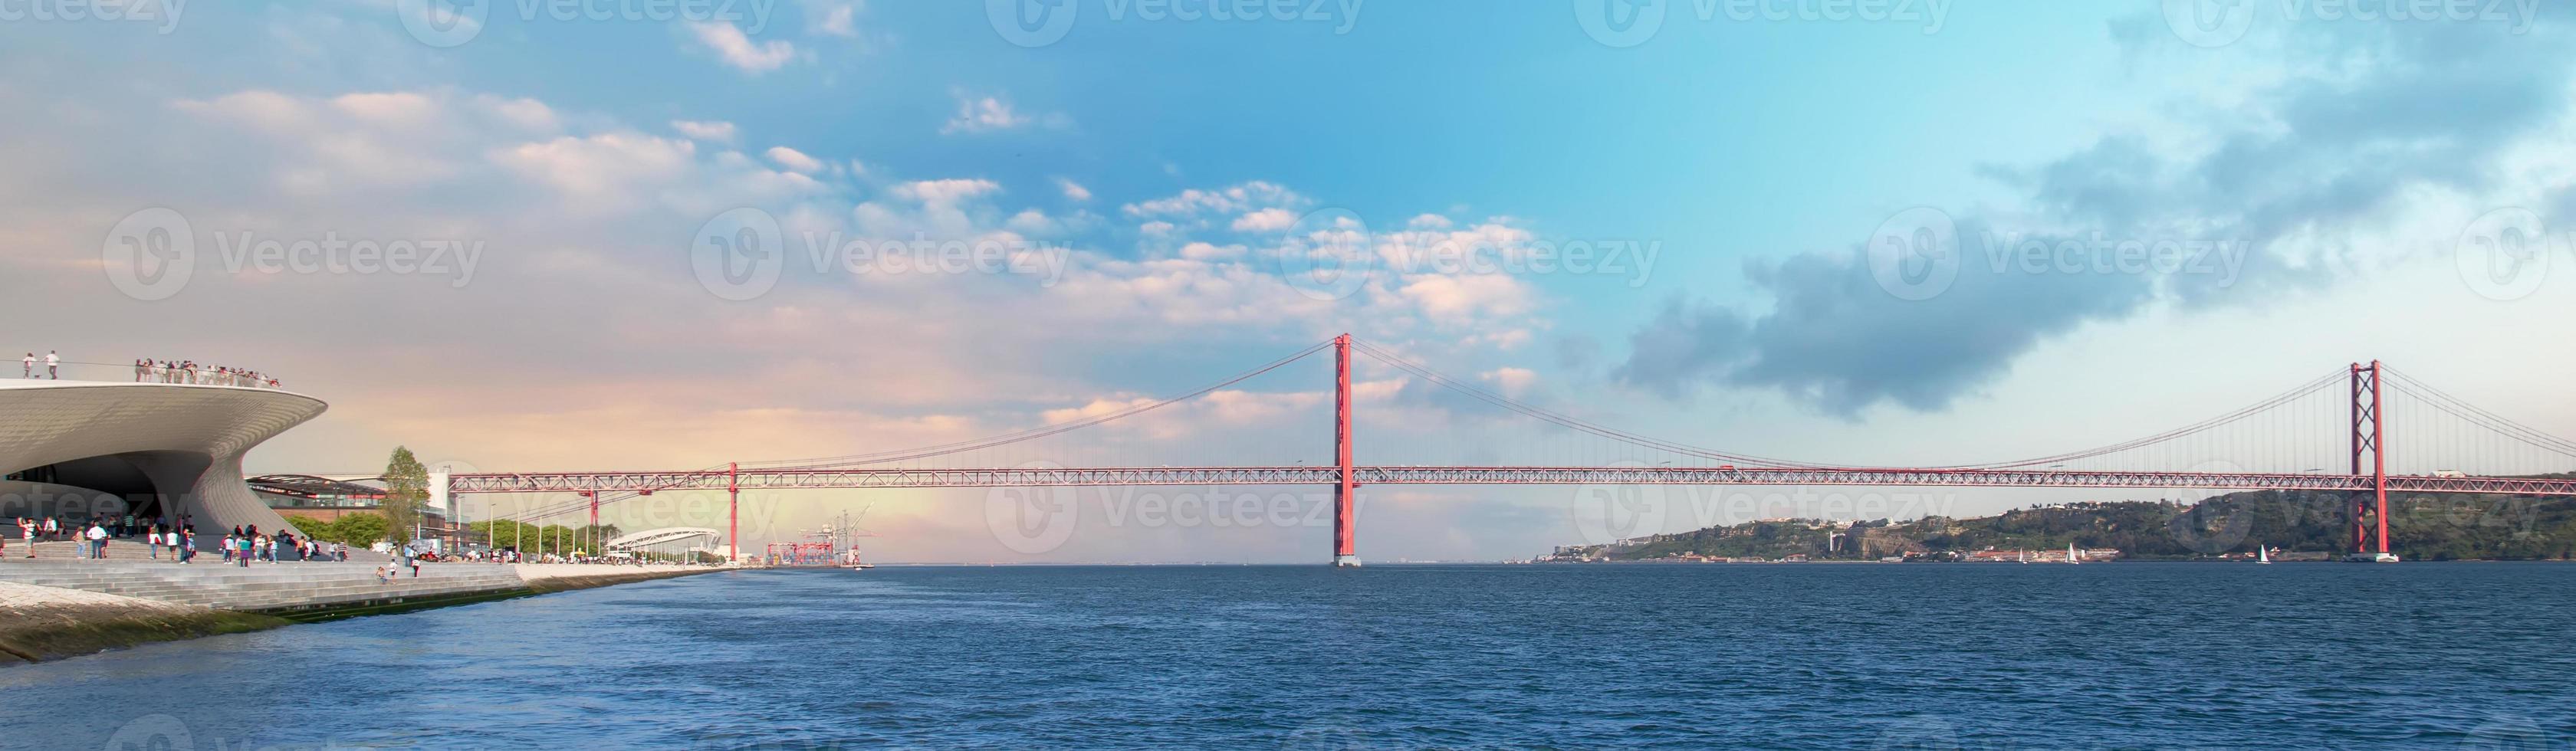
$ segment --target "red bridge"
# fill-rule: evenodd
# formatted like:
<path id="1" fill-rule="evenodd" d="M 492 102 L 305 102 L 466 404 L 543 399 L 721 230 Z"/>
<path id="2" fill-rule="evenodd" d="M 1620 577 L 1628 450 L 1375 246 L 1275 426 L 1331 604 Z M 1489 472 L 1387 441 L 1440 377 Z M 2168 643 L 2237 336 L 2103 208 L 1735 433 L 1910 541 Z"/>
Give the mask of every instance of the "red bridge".
<path id="1" fill-rule="evenodd" d="M 2392 413 L 2424 415 L 2422 434 L 2443 460 L 2548 469 L 2576 467 L 2576 444 L 2469 404 L 2375 362 L 2356 364 L 2235 412 L 2139 439 L 2077 452 L 1993 463 L 1926 467 L 1873 467 L 1784 460 L 1709 450 L 1621 431 L 1530 405 L 1446 375 L 1346 334 L 1203 389 L 1083 419 L 972 441 L 888 452 L 806 460 L 734 463 L 696 470 L 454 474 L 445 476 L 447 493 L 574 493 L 588 507 L 595 527 L 599 504 L 663 490 L 725 491 L 737 501 L 740 490 L 1085 486 L 1244 486 L 1329 485 L 1335 489 L 1334 563 L 1357 566 L 1355 488 L 1364 485 L 1709 485 L 2118 488 L 2352 492 L 2353 549 L 2356 554 L 2388 554 L 2388 492 L 2407 492 L 2576 497 L 2576 477 L 2435 470 L 2410 475 L 2391 472 Z M 1216 392 L 1330 348 L 1335 353 L 1333 463 L 1309 466 L 903 467 L 896 464 L 959 457 L 1123 420 Z M 1351 363 L 1355 352 L 1474 400 L 1579 434 L 1676 458 L 1658 466 L 1373 466 L 1354 463 Z M 2257 454 L 2299 435 L 2314 439 L 2319 418 L 2328 419 L 2337 461 L 2348 454 L 2350 465 L 2294 471 L 2185 471 L 2157 464 L 2233 449 Z M 2302 458 L 2290 450 L 2275 461 Z"/>

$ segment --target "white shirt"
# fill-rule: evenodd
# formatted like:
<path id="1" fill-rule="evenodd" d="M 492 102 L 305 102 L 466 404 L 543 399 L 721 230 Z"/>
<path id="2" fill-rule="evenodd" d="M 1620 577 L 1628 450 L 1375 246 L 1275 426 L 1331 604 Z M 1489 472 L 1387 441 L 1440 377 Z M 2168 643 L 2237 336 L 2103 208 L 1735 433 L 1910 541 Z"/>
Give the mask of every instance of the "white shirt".
<path id="1" fill-rule="evenodd" d="M 100 526 L 93 526 L 87 532 L 86 536 L 92 540 L 97 540 L 106 538 L 108 533 Z"/>
<path id="2" fill-rule="evenodd" d="M 59 364 L 59 356 L 54 353 L 49 353 L 46 357 L 46 363 L 50 366 Z"/>

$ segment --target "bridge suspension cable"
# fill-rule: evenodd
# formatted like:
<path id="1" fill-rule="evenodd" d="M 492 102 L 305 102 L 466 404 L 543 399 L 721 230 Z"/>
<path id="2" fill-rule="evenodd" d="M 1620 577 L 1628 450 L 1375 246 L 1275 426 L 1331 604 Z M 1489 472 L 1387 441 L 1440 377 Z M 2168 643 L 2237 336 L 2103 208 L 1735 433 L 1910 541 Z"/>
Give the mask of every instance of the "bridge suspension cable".
<path id="1" fill-rule="evenodd" d="M 949 455 L 1034 440 L 1107 423 L 1150 412 L 1178 403 L 1194 399 L 1284 367 L 1330 347 L 1333 343 L 1326 341 L 1191 392 L 1097 416 L 982 438 L 939 445 L 874 453 L 804 459 L 743 462 L 741 466 L 764 468 L 822 469 L 878 464 Z"/>

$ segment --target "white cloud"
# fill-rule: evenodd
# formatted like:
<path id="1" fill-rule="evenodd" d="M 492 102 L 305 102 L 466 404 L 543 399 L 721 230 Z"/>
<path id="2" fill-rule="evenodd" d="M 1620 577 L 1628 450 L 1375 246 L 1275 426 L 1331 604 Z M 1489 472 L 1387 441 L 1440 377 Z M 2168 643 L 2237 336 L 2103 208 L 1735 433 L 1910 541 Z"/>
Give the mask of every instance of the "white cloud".
<path id="1" fill-rule="evenodd" d="M 939 129 L 942 134 L 979 133 L 1012 129 L 1031 124 L 1031 119 L 1017 113 L 1009 102 L 997 96 L 972 97 L 960 93 L 958 97 L 959 103 L 958 112 Z"/>
<path id="2" fill-rule="evenodd" d="M 765 154 L 768 158 L 779 165 L 797 173 L 811 174 L 824 168 L 823 162 L 794 149 L 783 146 L 776 146 L 767 150 Z"/>
<path id="3" fill-rule="evenodd" d="M 689 26 L 698 41 L 719 55 L 724 62 L 743 71 L 755 73 L 778 69 L 794 58 L 795 50 L 791 42 L 776 40 L 756 44 L 739 28 L 727 22 L 696 22 Z"/>
<path id="4" fill-rule="evenodd" d="M 1493 384 L 1505 396 L 1517 399 L 1527 393 L 1529 389 L 1537 380 L 1537 374 L 1531 370 L 1514 367 L 1504 367 L 1481 373 L 1480 379 Z"/>
<path id="5" fill-rule="evenodd" d="M 1093 197 L 1091 192 L 1083 186 L 1070 179 L 1061 177 L 1056 179 L 1063 194 L 1067 199 L 1077 202 L 1087 202 Z"/>
<path id="6" fill-rule="evenodd" d="M 993 181 L 981 179 L 940 179 L 909 182 L 897 186 L 892 190 L 896 194 L 925 204 L 940 205 L 954 204 L 966 199 L 987 195 L 999 191 L 1000 186 Z"/>
<path id="7" fill-rule="evenodd" d="M 1417 216 L 1409 221 L 1409 227 L 1416 229 L 1446 229 L 1452 226 L 1452 221 L 1446 217 L 1436 214 L 1425 213 Z"/>
<path id="8" fill-rule="evenodd" d="M 1195 260 L 1224 260 L 1240 258 L 1246 256 L 1247 248 L 1242 245 L 1231 245 L 1219 246 L 1203 242 L 1194 242 L 1186 245 L 1180 250 L 1180 255 L 1184 258 Z"/>
<path id="9" fill-rule="evenodd" d="M 857 0 L 846 0 L 842 2 L 822 2 L 813 7 L 821 15 L 814 25 L 816 33 L 847 38 L 857 36 L 854 17 L 857 10 Z"/>
<path id="10" fill-rule="evenodd" d="M 733 123 L 725 121 L 704 121 L 674 120 L 670 123 L 673 128 L 689 138 L 704 141 L 731 143 L 737 138 L 737 127 Z"/>
<path id="11" fill-rule="evenodd" d="M 1230 227 L 1237 232 L 1274 232 L 1287 229 L 1296 223 L 1299 217 L 1297 213 L 1280 208 L 1268 208 L 1239 216 Z"/>
<path id="12" fill-rule="evenodd" d="M 567 200 L 569 207 L 586 212 L 629 211 L 644 204 L 655 188 L 665 185 L 692 168 L 696 148 L 690 140 L 670 139 L 629 132 L 612 132 L 584 137 L 569 136 L 496 150 L 490 158 L 531 182 L 549 186 Z"/>
<path id="13" fill-rule="evenodd" d="M 1298 208 L 1308 203 L 1304 197 L 1279 185 L 1264 181 L 1252 181 L 1217 189 L 1187 189 L 1173 196 L 1126 205 L 1123 209 L 1128 215 L 1138 217 L 1158 216 L 1189 217 L 1205 213 L 1232 214 L 1265 207 Z"/>
<path id="14" fill-rule="evenodd" d="M 504 99 L 488 95 L 476 96 L 476 101 L 504 120 L 527 130 L 549 132 L 559 130 L 561 123 L 551 107 L 537 100 L 528 98 Z"/>
<path id="15" fill-rule="evenodd" d="M 1527 312 L 1533 307 L 1532 291 L 1517 278 L 1502 274 L 1418 275 L 1403 283 L 1397 292 L 1404 298 L 1418 305 L 1424 314 L 1435 321 L 1448 324 L 1464 324 L 1482 317 L 1516 316 Z"/>

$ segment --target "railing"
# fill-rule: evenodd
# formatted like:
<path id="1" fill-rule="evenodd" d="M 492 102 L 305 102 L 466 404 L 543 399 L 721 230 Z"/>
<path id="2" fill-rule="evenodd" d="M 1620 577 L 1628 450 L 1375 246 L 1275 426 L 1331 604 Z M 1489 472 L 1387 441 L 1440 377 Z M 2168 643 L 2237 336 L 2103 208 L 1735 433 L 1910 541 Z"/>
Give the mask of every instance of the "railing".
<path id="1" fill-rule="evenodd" d="M 269 389 L 283 387 L 273 375 L 233 371 L 227 366 L 200 365 L 193 367 L 165 366 L 157 362 L 148 367 L 135 363 L 107 363 L 64 359 L 57 365 L 48 365 L 44 353 L 36 353 L 31 363 L 22 355 L 6 358 L 21 366 L 21 373 L 5 375 L 8 379 L 71 380 L 91 382 L 139 382 Z M 5 373 L 6 360 L 0 360 L 0 375 Z"/>

